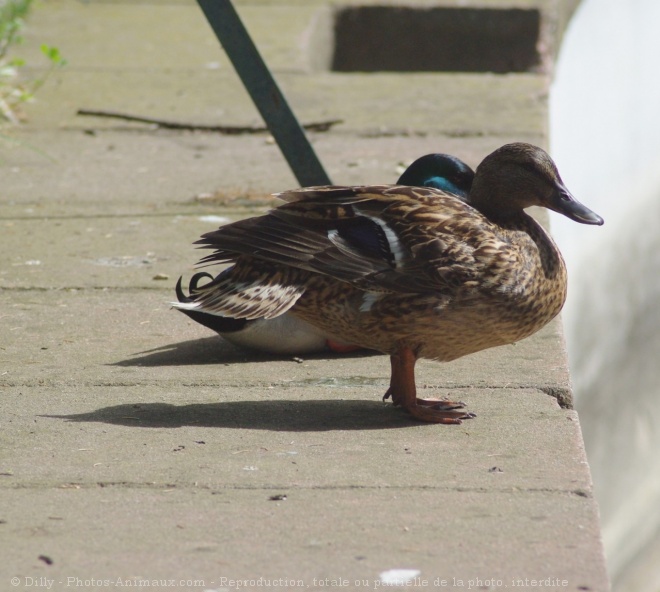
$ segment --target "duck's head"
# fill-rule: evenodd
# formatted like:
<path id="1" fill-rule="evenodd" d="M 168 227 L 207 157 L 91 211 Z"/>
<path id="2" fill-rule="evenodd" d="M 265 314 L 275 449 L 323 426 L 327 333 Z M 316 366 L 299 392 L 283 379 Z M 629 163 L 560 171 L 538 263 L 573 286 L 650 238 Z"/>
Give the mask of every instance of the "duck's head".
<path id="1" fill-rule="evenodd" d="M 486 157 L 478 166 L 470 195 L 470 202 L 488 216 L 505 217 L 515 214 L 530 206 L 541 206 L 562 214 L 570 219 L 583 224 L 602 225 L 604 221 L 601 217 L 576 200 L 565 186 L 553 161 L 545 151 L 538 147 L 524 143 L 511 143 L 503 146 Z"/>
<path id="2" fill-rule="evenodd" d="M 446 154 L 436 153 L 423 156 L 414 161 L 404 172 L 396 183 L 402 185 L 422 187 L 434 187 L 466 199 L 472 183 L 475 173 L 468 165 L 458 158 Z"/>

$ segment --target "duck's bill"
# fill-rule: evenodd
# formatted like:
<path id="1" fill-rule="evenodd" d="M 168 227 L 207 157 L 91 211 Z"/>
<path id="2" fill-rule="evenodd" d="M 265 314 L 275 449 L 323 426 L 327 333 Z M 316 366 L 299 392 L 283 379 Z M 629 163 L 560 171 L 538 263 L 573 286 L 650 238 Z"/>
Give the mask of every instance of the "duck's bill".
<path id="1" fill-rule="evenodd" d="M 566 190 L 559 191 L 550 209 L 564 215 L 570 219 L 579 223 L 594 225 L 602 225 L 604 222 L 603 218 L 579 202 Z"/>

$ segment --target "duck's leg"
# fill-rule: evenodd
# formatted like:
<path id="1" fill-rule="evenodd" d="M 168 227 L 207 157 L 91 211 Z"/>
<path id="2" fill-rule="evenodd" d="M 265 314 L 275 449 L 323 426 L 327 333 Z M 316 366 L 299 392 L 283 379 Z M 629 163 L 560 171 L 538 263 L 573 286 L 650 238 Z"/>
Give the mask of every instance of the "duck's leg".
<path id="1" fill-rule="evenodd" d="M 457 402 L 453 402 L 434 399 L 417 399 L 414 372 L 414 367 L 417 359 L 412 349 L 406 346 L 401 346 L 390 357 L 392 371 L 391 376 L 390 386 L 383 399 L 391 397 L 395 406 L 402 406 L 414 417 L 423 421 L 447 424 L 460 424 L 462 420 L 473 416 L 463 410 L 464 404 Z"/>

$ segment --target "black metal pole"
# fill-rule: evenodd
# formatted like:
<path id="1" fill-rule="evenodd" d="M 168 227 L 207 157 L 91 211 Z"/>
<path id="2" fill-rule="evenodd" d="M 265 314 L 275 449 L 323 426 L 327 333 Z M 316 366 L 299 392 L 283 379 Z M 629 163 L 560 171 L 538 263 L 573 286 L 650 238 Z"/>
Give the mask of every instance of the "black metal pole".
<path id="1" fill-rule="evenodd" d="M 230 0 L 197 0 L 208 21 L 228 56 L 301 186 L 320 185 L 327 185 L 331 182 L 296 118 L 240 19 Z"/>

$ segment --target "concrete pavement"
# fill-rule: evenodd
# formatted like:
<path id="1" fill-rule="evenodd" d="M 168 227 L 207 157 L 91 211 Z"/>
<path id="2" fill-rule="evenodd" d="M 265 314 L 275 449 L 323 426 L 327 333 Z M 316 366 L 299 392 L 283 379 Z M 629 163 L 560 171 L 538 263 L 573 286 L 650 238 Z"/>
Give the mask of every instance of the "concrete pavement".
<path id="1" fill-rule="evenodd" d="M 34 9 L 22 54 L 35 64 L 40 42 L 58 46 L 70 64 L 51 79 L 28 110 L 29 121 L 0 146 L 3 181 L 0 215 L 1 386 L 0 513 L 0 589 L 107 590 L 139 586 L 157 590 L 320 589 L 378 589 L 399 575 L 415 590 L 503 589 L 607 591 L 597 512 L 570 386 L 559 321 L 526 341 L 445 364 L 421 362 L 418 375 L 422 389 L 464 400 L 478 417 L 458 427 L 419 425 L 380 400 L 389 379 L 389 361 L 383 356 L 318 357 L 301 360 L 250 355 L 235 348 L 168 308 L 177 276 L 191 273 L 198 256 L 190 243 L 222 222 L 259 212 L 271 202 L 270 193 L 297 185 L 276 147 L 265 135 L 231 136 L 157 130 L 147 125 L 76 116 L 77 108 L 105 109 L 199 123 L 259 125 L 259 118 L 194 2 L 88 2 L 50 0 Z M 342 118 L 344 124 L 310 137 L 331 177 L 338 183 L 385 182 L 397 178 L 397 166 L 430 151 L 451 152 L 475 166 L 491 149 L 514 139 L 546 144 L 547 74 L 341 74 L 318 70 L 310 53 L 319 22 L 329 15 L 325 3 L 240 2 L 239 9 L 302 122 Z M 551 11 L 554 4 L 527 2 Z"/>

